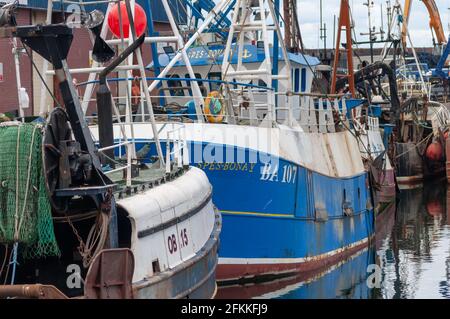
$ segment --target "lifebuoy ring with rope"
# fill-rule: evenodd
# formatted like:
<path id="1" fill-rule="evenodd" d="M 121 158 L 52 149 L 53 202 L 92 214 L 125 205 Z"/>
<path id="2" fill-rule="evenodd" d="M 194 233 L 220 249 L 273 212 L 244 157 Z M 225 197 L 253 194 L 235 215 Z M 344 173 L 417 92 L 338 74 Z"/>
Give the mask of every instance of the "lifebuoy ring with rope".
<path id="1" fill-rule="evenodd" d="M 223 99 L 221 95 L 218 91 L 213 91 L 211 92 L 210 92 L 205 100 L 205 105 L 204 109 L 208 122 L 213 123 L 219 123 L 223 122 L 224 118 L 224 107 L 222 101 Z"/>

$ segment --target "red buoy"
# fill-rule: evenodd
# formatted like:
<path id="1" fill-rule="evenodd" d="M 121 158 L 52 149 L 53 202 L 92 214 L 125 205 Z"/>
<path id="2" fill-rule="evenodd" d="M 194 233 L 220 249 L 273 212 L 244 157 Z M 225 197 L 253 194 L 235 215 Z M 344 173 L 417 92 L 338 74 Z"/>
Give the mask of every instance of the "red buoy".
<path id="1" fill-rule="evenodd" d="M 429 215 L 436 217 L 442 215 L 443 211 L 443 208 L 440 202 L 438 201 L 432 201 L 428 203 L 427 202 L 426 208 Z"/>
<path id="2" fill-rule="evenodd" d="M 145 31 L 147 24 L 147 18 L 145 12 L 141 6 L 135 3 L 134 21 L 137 37 L 141 36 Z M 108 26 L 112 33 L 118 38 L 120 38 L 119 12 L 118 8 L 118 4 L 115 4 L 111 10 L 108 16 Z M 122 22 L 124 39 L 129 37 L 129 30 L 130 26 L 127 12 L 125 3 L 121 2 L 120 5 L 120 10 Z"/>
<path id="3" fill-rule="evenodd" d="M 426 151 L 426 158 L 429 160 L 434 161 L 438 161 L 442 159 L 443 157 L 443 149 L 440 143 L 436 141 L 429 145 Z"/>

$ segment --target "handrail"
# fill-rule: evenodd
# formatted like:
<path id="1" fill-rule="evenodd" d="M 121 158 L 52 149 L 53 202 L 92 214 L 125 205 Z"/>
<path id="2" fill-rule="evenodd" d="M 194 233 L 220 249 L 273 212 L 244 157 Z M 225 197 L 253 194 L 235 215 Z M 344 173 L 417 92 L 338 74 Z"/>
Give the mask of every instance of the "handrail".
<path id="1" fill-rule="evenodd" d="M 219 80 L 206 79 L 178 78 L 170 78 L 164 77 L 160 78 L 154 77 L 146 77 L 146 79 L 151 81 L 155 80 L 166 81 L 173 81 L 202 82 L 234 85 L 261 89 L 265 89 L 268 91 L 274 91 L 274 89 L 269 87 L 252 84 L 239 82 Z M 131 81 L 135 80 L 135 78 L 111 78 L 106 81 L 110 82 L 114 82 Z M 94 80 L 92 81 L 87 81 L 78 83 L 77 86 L 84 86 L 90 84 L 94 84 L 99 83 L 99 80 Z M 138 77 L 137 79 L 139 80 L 142 78 Z"/>
<path id="2" fill-rule="evenodd" d="M 173 157 L 177 164 L 177 167 L 180 168 L 184 166 L 189 166 L 190 162 L 189 157 L 186 136 L 186 129 L 184 124 L 179 123 L 171 123 L 172 127 L 172 130 L 167 130 L 166 145 L 166 173 L 170 174 L 172 169 L 171 164 L 171 157 Z M 171 152 L 171 144 L 173 144 L 173 149 Z M 176 137 L 175 132 L 179 132 Z M 175 124 L 178 126 L 176 129 Z"/>

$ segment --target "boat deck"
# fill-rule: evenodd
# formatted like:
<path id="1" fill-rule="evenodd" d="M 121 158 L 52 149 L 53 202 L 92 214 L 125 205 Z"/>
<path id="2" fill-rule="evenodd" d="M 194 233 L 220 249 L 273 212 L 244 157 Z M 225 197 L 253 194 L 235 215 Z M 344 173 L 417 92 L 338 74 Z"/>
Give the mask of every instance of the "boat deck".
<path id="1" fill-rule="evenodd" d="M 121 194 L 124 192 L 129 195 L 133 193 L 157 186 L 163 183 L 171 180 L 183 174 L 187 168 L 182 167 L 180 168 L 174 167 L 170 173 L 166 173 L 165 168 L 161 168 L 158 162 L 151 164 L 144 164 L 133 169 L 138 171 L 138 176 L 132 176 L 131 182 L 131 186 L 126 186 L 126 176 L 127 170 L 117 171 L 107 174 L 108 176 L 117 186 L 114 192 Z"/>

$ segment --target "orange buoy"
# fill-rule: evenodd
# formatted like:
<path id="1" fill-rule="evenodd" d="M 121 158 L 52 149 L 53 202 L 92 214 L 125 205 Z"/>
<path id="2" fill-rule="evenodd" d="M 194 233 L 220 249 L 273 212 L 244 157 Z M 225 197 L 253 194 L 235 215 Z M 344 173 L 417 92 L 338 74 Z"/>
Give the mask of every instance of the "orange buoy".
<path id="1" fill-rule="evenodd" d="M 436 200 L 427 203 L 426 208 L 429 215 L 436 217 L 442 215 L 443 211 L 443 208 L 440 202 Z"/>
<path id="2" fill-rule="evenodd" d="M 139 79 L 140 78 L 136 77 L 135 78 L 133 81 L 131 92 L 132 94 L 132 104 L 134 105 L 138 105 L 140 102 L 141 93 Z"/>
<path id="3" fill-rule="evenodd" d="M 443 150 L 442 146 L 439 142 L 435 141 L 429 145 L 426 151 L 426 158 L 429 160 L 434 161 L 438 161 L 442 159 L 443 157 Z"/>
<path id="4" fill-rule="evenodd" d="M 134 11 L 134 21 L 137 37 L 141 36 L 145 31 L 147 24 L 147 18 L 144 9 L 140 5 L 136 3 Z M 111 10 L 108 16 L 108 26 L 112 33 L 118 38 L 120 38 L 120 32 L 119 15 L 118 4 L 115 4 Z M 130 25 L 127 12 L 125 3 L 121 1 L 120 6 L 120 10 L 123 30 L 123 34 L 124 38 L 128 38 Z"/>

